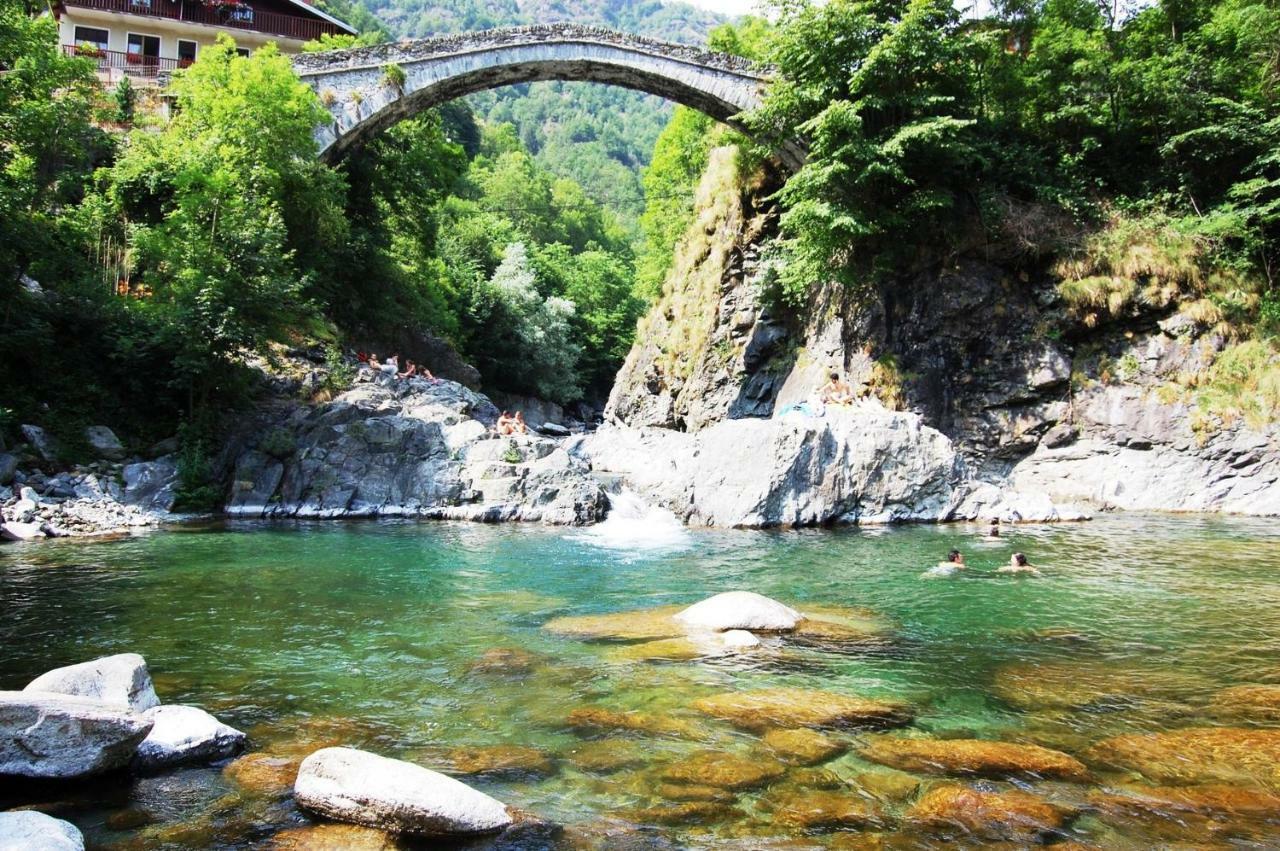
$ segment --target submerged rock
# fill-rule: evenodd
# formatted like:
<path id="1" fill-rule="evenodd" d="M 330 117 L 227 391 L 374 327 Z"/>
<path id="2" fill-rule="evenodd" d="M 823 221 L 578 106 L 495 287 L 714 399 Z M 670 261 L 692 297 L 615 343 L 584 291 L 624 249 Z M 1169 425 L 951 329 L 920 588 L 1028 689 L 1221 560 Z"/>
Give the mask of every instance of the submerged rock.
<path id="1" fill-rule="evenodd" d="M 735 591 L 718 594 L 682 610 L 674 616 L 676 620 L 690 628 L 718 631 L 737 630 L 776 632 L 786 632 L 794 629 L 804 616 L 799 612 L 777 601 L 756 593 L 743 591 Z"/>
<path id="2" fill-rule="evenodd" d="M 773 822 L 782 827 L 810 831 L 876 827 L 883 824 L 883 818 L 872 803 L 854 793 L 816 790 L 774 792 L 762 801 L 762 806 L 771 812 Z"/>
<path id="3" fill-rule="evenodd" d="M 1002 792 L 985 792 L 957 785 L 942 785 L 929 790 L 905 814 L 906 821 L 918 830 L 947 838 L 960 838 L 994 842 L 1038 843 L 1062 830 L 1071 815 L 1070 811 L 1050 803 L 1034 795 L 1018 791 Z"/>
<path id="4" fill-rule="evenodd" d="M 503 647 L 496 647 L 485 651 L 480 658 L 469 666 L 470 673 L 510 676 L 520 675 L 528 673 L 542 661 L 542 657 L 532 652 L 521 648 Z"/>
<path id="5" fill-rule="evenodd" d="M 636 742 L 624 739 L 603 739 L 580 743 L 571 748 L 568 753 L 568 759 L 574 766 L 583 771 L 596 774 L 609 774 L 626 769 L 639 767 L 649 761 L 649 756 L 640 749 Z"/>
<path id="6" fill-rule="evenodd" d="M 649 641 L 670 638 L 683 638 L 687 631 L 672 617 L 680 611 L 680 607 L 671 606 L 645 610 L 591 615 L 557 617 L 544 624 L 543 629 L 561 636 L 590 640 L 638 641 Z"/>
<path id="7" fill-rule="evenodd" d="M 286 755 L 267 753 L 252 753 L 240 757 L 229 763 L 223 770 L 224 775 L 249 792 L 270 797 L 282 796 L 290 790 L 296 777 L 301 758 Z"/>
<path id="8" fill-rule="evenodd" d="M 869 726 L 899 726 L 910 722 L 914 714 L 904 703 L 852 696 L 823 691 L 791 688 L 780 688 L 759 691 L 731 693 L 699 699 L 693 705 L 695 709 L 748 730 L 759 731 L 777 727 L 791 728 L 800 727 L 829 728 Z"/>
<path id="9" fill-rule="evenodd" d="M 757 757 L 750 759 L 718 751 L 701 751 L 672 763 L 661 774 L 665 780 L 677 783 L 706 785 L 736 791 L 759 788 L 783 776 L 786 772 L 785 765 L 770 759 Z"/>
<path id="10" fill-rule="evenodd" d="M 542 778 L 554 774 L 557 769 L 554 761 L 549 754 L 535 748 L 513 745 L 495 745 L 452 749 L 448 755 L 449 761 L 457 773 L 507 778 L 531 777 Z"/>
<path id="11" fill-rule="evenodd" d="M 1210 711 L 1220 717 L 1242 718 L 1263 721 L 1273 721 L 1280 720 L 1280 685 L 1267 684 L 1263 685 L 1244 685 L 1228 688 L 1214 695 L 1210 704 Z"/>
<path id="12" fill-rule="evenodd" d="M 218 721 L 214 716 L 197 707 L 180 705 L 167 705 L 151 708 L 143 716 L 154 723 L 151 731 L 139 746 L 133 760 L 133 766 L 140 771 L 153 771 L 178 764 L 215 761 L 232 756 L 243 747 L 246 737 L 244 733 Z"/>
<path id="13" fill-rule="evenodd" d="M 80 830 L 70 823 L 33 810 L 0 812 L 0 851 L 84 851 L 84 840 Z"/>
<path id="14" fill-rule="evenodd" d="M 1163 698 L 1184 698 L 1206 690 L 1209 684 L 1200 676 L 1186 672 L 1082 662 L 1044 664 L 1022 663 L 1004 666 L 996 671 L 991 691 L 1006 702 L 1020 709 L 1102 709 L 1128 707 L 1140 701 Z"/>
<path id="15" fill-rule="evenodd" d="M 1217 784 L 1202 786 L 1180 787 L 1147 787 L 1131 786 L 1109 791 L 1097 790 L 1089 795 L 1090 804 L 1104 811 L 1175 818 L 1187 813 L 1249 818 L 1274 818 L 1280 815 L 1280 796 L 1263 790 Z"/>
<path id="16" fill-rule="evenodd" d="M 737 797 L 734 792 L 717 786 L 703 784 L 663 783 L 657 787 L 656 792 L 658 796 L 671 801 L 695 801 L 725 803 L 733 802 Z"/>
<path id="17" fill-rule="evenodd" d="M 117 769 L 128 764 L 140 743 L 151 729 L 152 723 L 141 714 L 83 697 L 25 691 L 21 692 L 0 692 L 0 774 L 39 778 L 74 778 Z"/>
<path id="18" fill-rule="evenodd" d="M 273 851 L 395 851 L 401 847 L 395 838 L 382 831 L 357 825 L 332 823 L 312 825 L 285 830 L 274 835 L 268 847 Z"/>
<path id="19" fill-rule="evenodd" d="M 812 765 L 828 761 L 844 753 L 848 748 L 847 744 L 811 729 L 775 729 L 765 733 L 762 740 L 765 745 L 774 752 L 776 756 L 784 762 L 797 765 Z"/>
<path id="20" fill-rule="evenodd" d="M 1122 735 L 1098 742 L 1085 753 L 1085 760 L 1101 767 L 1125 771 L 1136 771 L 1157 782 L 1178 784 L 1247 782 L 1272 787 L 1280 785 L 1280 729 L 1225 728 L 1190 728 L 1159 733 Z"/>
<path id="21" fill-rule="evenodd" d="M 994 777 L 1025 776 L 1065 779 L 1083 779 L 1087 774 L 1087 766 L 1068 754 L 1035 745 L 968 739 L 940 740 L 881 736 L 869 738 L 858 754 L 865 759 L 904 771 Z"/>
<path id="22" fill-rule="evenodd" d="M 454 779 L 414 764 L 348 748 L 325 748 L 312 754 L 303 761 L 294 785 L 295 799 L 303 808 L 332 819 L 402 833 L 425 836 L 472 835 L 498 832 L 511 825 L 513 818 L 502 803 Z"/>
<path id="23" fill-rule="evenodd" d="M 140 654 L 124 653 L 55 669 L 45 673 L 28 684 L 24 690 L 28 692 L 47 692 L 78 696 L 100 701 L 118 708 L 144 712 L 160 705 L 144 658 Z"/>
<path id="24" fill-rule="evenodd" d="M 629 810 L 624 814 L 632 820 L 644 824 L 678 825 L 709 824 L 728 821 L 743 816 L 741 811 L 727 804 L 702 801 L 690 801 L 679 803 L 663 804 L 646 808 Z"/>
<path id="25" fill-rule="evenodd" d="M 584 707 L 571 711 L 567 719 L 567 726 L 580 733 L 593 734 L 625 732 L 690 739 L 698 739 L 705 732 L 689 722 L 673 718 L 635 711 L 620 711 L 597 707 Z"/>

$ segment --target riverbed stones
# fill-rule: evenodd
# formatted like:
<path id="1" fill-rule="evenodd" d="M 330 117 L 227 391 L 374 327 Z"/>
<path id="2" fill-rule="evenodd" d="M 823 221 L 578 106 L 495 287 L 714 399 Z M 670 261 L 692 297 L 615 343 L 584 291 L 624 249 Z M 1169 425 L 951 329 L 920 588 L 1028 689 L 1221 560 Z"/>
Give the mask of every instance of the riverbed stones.
<path id="1" fill-rule="evenodd" d="M 626 769 L 639 767 L 647 763 L 649 758 L 635 741 L 624 739 L 613 738 L 582 742 L 569 749 L 568 759 L 577 769 L 594 774 L 610 774 Z"/>
<path id="2" fill-rule="evenodd" d="M 268 847 L 273 851 L 396 851 L 401 847 L 394 837 L 383 831 L 358 825 L 334 823 L 326 823 L 288 829 L 274 835 Z"/>
<path id="3" fill-rule="evenodd" d="M 515 647 L 494 647 L 486 651 L 468 668 L 472 674 L 489 674 L 503 676 L 516 676 L 528 673 L 542 661 L 542 657 L 530 651 Z"/>
<path id="4" fill-rule="evenodd" d="M 657 787 L 656 792 L 658 796 L 667 800 L 680 802 L 691 801 L 726 803 L 734 801 L 737 797 L 735 793 L 726 789 L 711 785 L 702 784 L 662 783 Z"/>
<path id="5" fill-rule="evenodd" d="M 544 624 L 543 629 L 558 635 L 587 640 L 644 641 L 684 637 L 686 629 L 672 617 L 682 609 L 676 606 L 642 610 L 591 615 L 557 617 Z"/>
<path id="6" fill-rule="evenodd" d="M 302 762 L 294 788 L 295 800 L 305 809 L 330 819 L 419 836 L 474 835 L 498 832 L 512 824 L 513 818 L 502 803 L 454 779 L 414 764 L 348 748 L 325 748 L 310 755 Z"/>
<path id="7" fill-rule="evenodd" d="M 624 813 L 629 819 L 642 824 L 656 824 L 669 826 L 711 824 L 727 821 L 742 816 L 741 811 L 727 804 L 704 801 L 687 801 L 685 802 L 660 804 L 655 806 L 630 810 Z"/>
<path id="8" fill-rule="evenodd" d="M 84 840 L 80 830 L 70 823 L 33 810 L 24 810 L 9 812 L 0 812 L 0 851 L 84 851 Z"/>
<path id="9" fill-rule="evenodd" d="M 499 745 L 456 748 L 448 752 L 448 758 L 454 770 L 460 774 L 483 776 L 507 779 L 526 778 L 545 778 L 555 773 L 558 768 L 550 755 L 538 749 L 524 746 L 504 744 Z"/>
<path id="10" fill-rule="evenodd" d="M 1089 801 L 1092 806 L 1105 811 L 1173 818 L 1188 813 L 1259 819 L 1280 818 L 1280 796 L 1260 789 L 1220 784 L 1211 784 L 1202 786 L 1172 787 L 1131 786 L 1110 790 L 1097 790 L 1090 794 Z"/>
<path id="11" fill-rule="evenodd" d="M 38 778 L 75 778 L 117 769 L 128 764 L 139 744 L 149 733 L 153 723 L 140 714 L 95 700 L 60 694 L 0 691 L 0 774 Z"/>
<path id="12" fill-rule="evenodd" d="M 1048 709 L 1121 709 L 1154 699 L 1184 699 L 1206 690 L 1209 685 L 1201 676 L 1186 672 L 1081 662 L 1044 664 L 1022 663 L 1004 666 L 996 671 L 992 688 L 993 693 L 1012 706 L 1025 710 Z"/>
<path id="13" fill-rule="evenodd" d="M 235 755 L 244 745 L 246 737 L 244 733 L 219 721 L 211 714 L 197 707 L 181 705 L 163 705 L 148 710 L 143 716 L 153 723 L 151 731 L 139 746 L 133 760 L 134 769 L 149 772 L 181 764 L 217 761 Z"/>
<path id="14" fill-rule="evenodd" d="M 793 630 L 804 617 L 801 613 L 775 600 L 753 592 L 735 591 L 718 594 L 682 610 L 673 617 L 688 628 L 717 631 L 736 630 L 775 632 L 787 632 Z"/>
<path id="15" fill-rule="evenodd" d="M 300 762 L 299 758 L 286 755 L 270 753 L 251 753 L 240 757 L 229 763 L 223 768 L 223 774 L 248 792 L 269 797 L 276 797 L 287 793 L 293 785 Z"/>
<path id="16" fill-rule="evenodd" d="M 806 831 L 826 831 L 842 829 L 859 829 L 880 826 L 884 820 L 872 803 L 854 793 L 819 790 L 788 790 L 772 793 L 762 801 L 762 807 L 771 812 L 773 822 L 779 826 Z"/>
<path id="17" fill-rule="evenodd" d="M 697 726 L 682 720 L 643 712 L 615 710 L 601 707 L 581 707 L 570 712 L 566 720 L 567 726 L 581 734 L 611 734 L 621 732 L 692 739 L 699 738 L 702 732 Z"/>
<path id="18" fill-rule="evenodd" d="M 724 752 L 708 750 L 697 752 L 676 761 L 666 767 L 662 774 L 663 779 L 675 783 L 706 785 L 736 791 L 759 788 L 781 778 L 786 772 L 785 766 L 775 760 L 761 757 L 747 758 Z"/>
<path id="19" fill-rule="evenodd" d="M 813 765 L 828 761 L 844 753 L 848 748 L 847 744 L 811 729 L 800 728 L 798 729 L 776 729 L 767 731 L 762 738 L 763 743 L 783 762 L 794 765 Z"/>
<path id="20" fill-rule="evenodd" d="M 1065 827 L 1071 812 L 1034 795 L 1020 791 L 990 792 L 950 784 L 933 787 L 906 811 L 905 820 L 917 830 L 946 838 L 957 838 L 993 842 L 1039 843 L 1059 832 Z"/>
<path id="21" fill-rule="evenodd" d="M 160 702 L 157 696 L 144 658 L 137 653 L 122 653 L 51 670 L 33 680 L 24 690 L 28 692 L 46 692 L 78 696 L 103 702 L 115 707 L 141 713 L 158 706 Z"/>
<path id="22" fill-rule="evenodd" d="M 897 769 L 910 772 L 991 777 L 1011 777 L 1015 776 L 1078 780 L 1087 776 L 1087 767 L 1069 754 L 1034 745 L 972 739 L 940 740 L 877 736 L 868 738 L 858 753 L 862 758 Z"/>
<path id="23" fill-rule="evenodd" d="M 921 784 L 920 779 L 909 774 L 894 770 L 876 770 L 860 773 L 853 779 L 857 786 L 881 800 L 897 802 L 906 801 L 915 795 Z"/>
<path id="24" fill-rule="evenodd" d="M 692 703 L 695 709 L 746 730 L 761 731 L 779 727 L 786 728 L 809 727 L 813 728 L 874 727 L 900 726 L 910 722 L 913 714 L 907 705 L 900 702 L 853 696 L 824 691 L 794 688 L 780 688 L 746 692 L 736 692 L 703 698 Z"/>
<path id="25" fill-rule="evenodd" d="M 1280 729 L 1220 728 L 1189 728 L 1158 733 L 1121 735 L 1098 742 L 1084 754 L 1086 761 L 1100 767 L 1124 771 L 1136 771 L 1158 783 L 1183 784 L 1248 782 L 1274 788 L 1280 785 Z"/>
<path id="26" fill-rule="evenodd" d="M 1225 689 L 1214 695 L 1210 704 L 1210 711 L 1217 717 L 1246 719 L 1260 721 L 1273 721 L 1280 720 L 1280 685 L 1270 684 L 1242 685 Z"/>

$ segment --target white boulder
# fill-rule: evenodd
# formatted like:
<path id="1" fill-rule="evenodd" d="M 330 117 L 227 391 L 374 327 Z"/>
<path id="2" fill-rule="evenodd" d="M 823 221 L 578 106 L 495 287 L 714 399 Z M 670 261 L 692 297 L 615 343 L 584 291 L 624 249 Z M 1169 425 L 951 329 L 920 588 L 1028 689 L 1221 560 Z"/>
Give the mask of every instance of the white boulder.
<path id="1" fill-rule="evenodd" d="M 300 806 L 324 817 L 400 833 L 428 836 L 485 834 L 500 831 L 512 824 L 513 819 L 501 802 L 454 779 L 417 765 L 349 748 L 335 747 L 318 750 L 305 759 L 299 769 L 294 788 L 295 799 Z"/>
<path id="2" fill-rule="evenodd" d="M 145 660 L 140 654 L 124 653 L 51 670 L 29 683 L 24 690 L 30 692 L 47 692 L 91 698 L 121 709 L 129 709 L 140 713 L 160 705 Z"/>
<path id="3" fill-rule="evenodd" d="M 12 541 L 24 541 L 46 536 L 40 523 L 11 521 L 0 523 L 0 539 Z"/>
<path id="4" fill-rule="evenodd" d="M 0 775 L 47 778 L 73 778 L 112 770 L 128 764 L 139 744 L 151 730 L 151 722 L 140 714 L 92 699 L 58 694 L 0 691 Z"/>
<path id="5" fill-rule="evenodd" d="M 84 851 L 84 841 L 81 832 L 72 824 L 37 811 L 24 810 L 11 812 L 0 812 L 0 851 Z"/>
<path id="6" fill-rule="evenodd" d="M 219 721 L 211 714 L 197 707 L 181 705 L 166 705 L 152 708 L 143 715 L 153 723 L 151 731 L 139 746 L 133 760 L 133 767 L 144 772 L 190 762 L 208 762 L 232 756 L 242 748 L 246 737 L 244 733 Z"/>
<path id="7" fill-rule="evenodd" d="M 689 607 L 675 615 L 675 619 L 688 627 L 718 631 L 737 630 L 781 632 L 794 630 L 804 617 L 801 613 L 775 600 L 753 592 L 736 591 L 718 594 Z"/>
<path id="8" fill-rule="evenodd" d="M 111 460 L 121 460 L 125 454 L 125 448 L 112 430 L 106 426 L 90 426 L 85 429 L 85 440 L 98 456 Z"/>
<path id="9" fill-rule="evenodd" d="M 721 634 L 721 640 L 724 647 L 731 649 L 747 649 L 760 646 L 761 642 L 759 638 L 747 630 L 732 629 Z"/>

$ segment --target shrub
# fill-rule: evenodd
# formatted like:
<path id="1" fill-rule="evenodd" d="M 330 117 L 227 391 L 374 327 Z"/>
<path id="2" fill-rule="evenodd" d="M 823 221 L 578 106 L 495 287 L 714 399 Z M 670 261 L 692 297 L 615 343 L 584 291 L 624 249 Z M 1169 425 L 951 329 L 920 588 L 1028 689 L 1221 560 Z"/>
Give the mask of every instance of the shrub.
<path id="1" fill-rule="evenodd" d="M 381 84 L 386 87 L 394 89 L 398 91 L 402 91 L 407 78 L 404 69 L 395 63 L 389 63 L 382 66 L 382 72 Z"/>
<path id="2" fill-rule="evenodd" d="M 269 432 L 259 441 L 258 450 L 279 460 L 283 460 L 296 452 L 296 439 L 293 432 L 285 428 L 276 428 Z"/>

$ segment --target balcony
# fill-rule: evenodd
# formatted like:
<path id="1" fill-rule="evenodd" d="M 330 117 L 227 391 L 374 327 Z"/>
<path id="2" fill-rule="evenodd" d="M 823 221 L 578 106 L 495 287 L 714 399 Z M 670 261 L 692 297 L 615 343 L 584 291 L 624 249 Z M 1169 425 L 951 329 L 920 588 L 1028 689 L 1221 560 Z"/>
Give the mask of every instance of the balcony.
<path id="1" fill-rule="evenodd" d="M 97 62 L 97 72 L 102 73 L 118 70 L 129 76 L 147 79 L 155 79 L 162 72 L 168 72 L 190 65 L 190 60 L 146 56 L 139 54 L 108 50 L 85 45 L 62 45 L 63 51 L 66 55 L 92 59 Z"/>
<path id="2" fill-rule="evenodd" d="M 336 35 L 346 31 L 326 20 L 261 11 L 244 4 L 210 6 L 188 0 L 63 0 L 66 6 L 161 18 L 228 29 L 240 29 L 306 41 L 318 39 L 324 33 Z M 173 62 L 178 60 L 159 60 Z"/>

